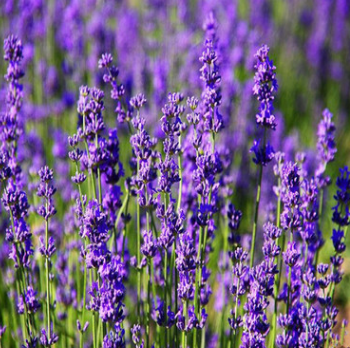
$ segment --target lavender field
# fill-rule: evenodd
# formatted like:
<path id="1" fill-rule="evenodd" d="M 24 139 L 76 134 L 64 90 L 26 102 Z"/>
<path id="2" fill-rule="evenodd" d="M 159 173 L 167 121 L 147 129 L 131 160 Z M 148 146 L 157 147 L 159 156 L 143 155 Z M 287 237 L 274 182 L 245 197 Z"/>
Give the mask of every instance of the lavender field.
<path id="1" fill-rule="evenodd" d="M 0 348 L 130 348 L 325 348 L 350 346 L 349 322 L 350 318 L 350 260 L 347 233 L 350 218 L 350 1 L 340 0 L 0 0 L 0 38 L 3 43 L 0 64 Z"/>

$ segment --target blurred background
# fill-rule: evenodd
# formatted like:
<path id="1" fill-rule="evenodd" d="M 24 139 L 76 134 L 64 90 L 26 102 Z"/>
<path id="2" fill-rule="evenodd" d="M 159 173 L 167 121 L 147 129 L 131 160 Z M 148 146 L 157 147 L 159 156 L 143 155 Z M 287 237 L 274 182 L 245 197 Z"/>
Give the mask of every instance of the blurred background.
<path id="1" fill-rule="evenodd" d="M 270 46 L 270 56 L 274 62 L 279 86 L 275 106 L 278 126 L 271 139 L 275 150 L 286 152 L 287 159 L 294 159 L 299 152 L 305 153 L 309 167 L 316 166 L 317 125 L 321 119 L 322 111 L 327 107 L 334 116 L 338 151 L 334 162 L 327 167 L 327 174 L 335 181 L 339 167 L 350 163 L 349 113 L 350 109 L 350 2 L 346 0 L 226 0 L 214 1 L 174 0 L 134 0 L 126 1 L 104 0 L 1 0 L 0 5 L 0 34 L 2 40 L 10 34 L 18 35 L 24 46 L 24 98 L 21 116 L 26 132 L 23 142 L 22 160 L 24 168 L 29 173 L 28 186 L 35 168 L 46 162 L 58 173 L 57 185 L 60 196 L 57 210 L 61 219 L 64 215 L 71 197 L 70 169 L 67 163 L 67 135 L 75 133 L 77 122 L 76 104 L 80 85 L 105 87 L 97 63 L 102 53 L 111 52 L 120 71 L 119 77 L 125 88 L 127 99 L 142 91 L 148 101 L 144 112 L 148 127 L 154 135 L 159 135 L 161 111 L 169 92 L 181 91 L 185 96 L 200 96 L 203 84 L 199 78 L 200 58 L 205 37 L 212 35 L 217 43 L 222 81 L 222 104 L 220 108 L 225 124 L 221 145 L 233 158 L 234 203 L 244 212 L 243 232 L 249 233 L 255 192 L 256 169 L 252 163 L 249 151 L 256 131 L 255 116 L 258 105 L 252 94 L 255 51 L 263 44 Z M 126 128 L 118 123 L 113 102 L 107 91 L 105 121 L 113 126 L 118 125 L 122 160 L 126 161 L 129 154 L 122 147 L 129 148 Z M 341 318 L 348 316 L 350 260 L 348 252 L 344 266 L 345 276 L 336 293 Z M 326 195 L 322 227 L 326 242 L 324 255 L 325 261 L 333 247 L 329 239 L 332 230 L 331 213 L 334 185 Z M 0 112 L 5 104 L 6 83 L 3 77 L 0 83 Z M 268 200 L 272 192 L 264 190 L 263 197 L 265 216 L 269 213 Z M 0 60 L 0 73 L 4 76 L 6 68 L 5 61 Z M 0 255 L 0 263 L 4 264 L 7 255 Z M 127 176 L 129 167 L 125 166 Z"/>

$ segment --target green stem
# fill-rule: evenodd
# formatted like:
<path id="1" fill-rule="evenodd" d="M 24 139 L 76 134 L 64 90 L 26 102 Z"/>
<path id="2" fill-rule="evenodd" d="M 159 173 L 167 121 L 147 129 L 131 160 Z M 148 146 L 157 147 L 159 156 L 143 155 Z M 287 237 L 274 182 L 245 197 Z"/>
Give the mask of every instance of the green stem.
<path id="1" fill-rule="evenodd" d="M 81 318 L 81 325 L 85 326 L 85 318 L 86 298 L 87 277 L 87 269 L 85 259 L 84 260 L 83 283 L 83 302 Z M 78 187 L 81 205 L 83 214 L 85 213 L 85 207 L 83 201 L 83 196 L 81 186 L 79 183 Z M 83 333 L 81 329 L 80 334 L 80 348 L 83 348 Z M 75 163 L 76 167 L 76 171 L 78 174 L 79 170 L 78 165 L 79 164 Z M 80 284 L 79 277 L 77 280 L 77 284 Z M 84 245 L 86 248 L 86 241 L 84 238 Z M 79 289 L 78 288 L 78 293 L 80 293 Z"/>
<path id="2" fill-rule="evenodd" d="M 151 279 L 152 275 L 151 270 L 151 264 L 149 258 L 148 261 L 148 265 L 149 275 L 148 279 L 147 296 L 147 301 L 146 320 L 146 348 L 149 348 L 150 342 L 150 328 L 151 308 Z"/>
<path id="3" fill-rule="evenodd" d="M 146 348 L 149 348 L 150 344 L 150 328 L 151 308 L 151 290 L 152 276 L 151 263 L 150 259 L 147 260 L 148 268 L 148 274 L 147 293 L 147 297 L 146 318 Z M 146 223 L 147 233 L 149 233 L 150 229 L 150 221 L 149 212 L 147 208 L 146 215 Z M 148 198 L 147 187 L 146 185 L 145 191 L 146 205 L 148 202 Z"/>
<path id="4" fill-rule="evenodd" d="M 94 175 L 92 168 L 88 170 L 90 179 L 92 184 L 93 194 L 94 197 L 97 201 L 96 186 L 95 179 L 93 173 Z M 84 141 L 85 147 L 89 161 L 90 163 L 90 154 L 87 140 L 85 136 L 84 137 Z M 83 132 L 85 135 L 85 128 L 86 116 L 87 115 L 83 114 Z"/>
<path id="5" fill-rule="evenodd" d="M 26 337 L 26 332 L 28 333 L 28 337 L 30 336 L 29 327 L 29 323 L 28 319 L 27 308 L 25 300 L 25 295 L 24 295 L 26 290 L 25 279 L 23 268 L 19 257 L 17 242 L 15 242 L 16 255 L 18 259 L 18 277 L 16 281 L 18 296 L 22 296 L 23 303 L 24 305 L 25 313 L 24 317 L 22 321 L 22 329 L 24 340 L 26 340 L 27 336 Z M 12 211 L 10 206 L 9 213 L 10 211 L 10 217 L 12 228 L 13 234 L 15 230 L 14 223 L 14 219 Z M 5 187 L 5 191 L 8 195 L 8 192 L 6 186 Z M 22 282 L 22 291 L 21 288 L 21 280 Z"/>
<path id="6" fill-rule="evenodd" d="M 292 294 L 291 293 L 291 278 L 292 268 L 293 267 L 289 266 L 288 277 L 288 291 L 287 304 L 286 313 L 288 316 L 290 306 L 291 304 L 292 299 L 291 298 Z M 290 238 L 290 242 L 293 242 L 293 232 L 291 229 Z"/>
<path id="7" fill-rule="evenodd" d="M 137 210 L 137 259 L 137 263 L 138 263 L 137 267 L 139 267 L 141 262 L 141 255 L 140 251 L 141 245 L 141 222 L 140 207 L 138 203 L 139 202 L 136 202 Z M 137 268 L 137 311 L 138 317 L 140 320 L 141 316 L 141 270 Z M 139 173 L 140 167 L 140 160 L 138 157 L 137 162 L 137 173 Z M 137 195 L 137 198 L 139 198 L 139 195 Z"/>
<path id="8" fill-rule="evenodd" d="M 51 338 L 51 333 L 50 312 L 50 294 L 49 273 L 49 258 L 50 257 L 46 256 L 46 295 L 47 315 L 47 335 L 49 342 Z M 46 219 L 45 222 L 45 240 L 46 250 L 48 250 L 48 242 L 49 226 L 48 219 Z M 48 211 L 48 198 L 46 198 L 46 211 Z M 46 190 L 47 188 L 47 183 L 46 185 Z"/>
<path id="9" fill-rule="evenodd" d="M 127 191 L 121 207 L 118 213 L 117 218 L 115 224 L 115 228 L 117 228 L 122 215 L 122 214 L 128 205 L 129 199 L 130 196 L 128 191 Z"/>
<path id="10" fill-rule="evenodd" d="M 197 255 L 197 266 L 195 284 L 195 295 L 194 299 L 195 313 L 198 319 L 199 311 L 199 292 L 201 284 L 202 272 L 202 268 L 200 264 L 202 261 L 201 253 L 202 249 L 201 247 L 202 243 L 203 228 L 201 226 L 199 233 L 199 241 Z M 197 348 L 197 329 L 195 329 L 193 335 L 193 348 Z"/>
<path id="11" fill-rule="evenodd" d="M 206 327 L 204 326 L 201 331 L 201 348 L 205 348 L 205 335 Z"/>
<path id="12" fill-rule="evenodd" d="M 255 212 L 253 227 L 252 237 L 252 241 L 250 257 L 250 268 L 252 268 L 254 264 L 255 245 L 256 239 L 256 234 L 258 221 L 259 211 L 259 207 L 261 195 L 261 189 L 263 170 L 263 166 L 261 163 L 260 165 L 257 193 L 256 197 Z M 266 140 L 266 129 L 265 127 L 264 132 L 263 148 L 265 152 Z"/>
<path id="13" fill-rule="evenodd" d="M 27 339 L 27 328 L 24 316 L 21 316 L 22 321 L 21 319 L 22 330 L 24 341 Z M 20 280 L 18 279 L 16 279 L 16 284 L 18 296 L 22 296 L 23 300 L 24 301 L 24 297 L 22 292 L 20 288 Z M 26 304 L 25 303 L 25 302 L 22 303 Z"/>
<path id="14" fill-rule="evenodd" d="M 92 311 L 92 316 L 93 316 L 92 320 L 92 324 L 93 340 L 93 348 L 97 348 L 97 340 L 96 323 L 96 312 L 94 311 Z M 91 268 L 89 273 L 91 286 L 92 286 L 93 280 L 93 275 L 92 270 Z"/>
<path id="15" fill-rule="evenodd" d="M 127 191 L 121 207 L 119 210 L 116 221 L 114 227 L 114 232 L 112 238 L 112 246 L 115 245 L 117 238 L 117 230 L 119 222 L 121 218 L 123 212 L 125 211 L 127 215 L 127 213 L 129 200 L 130 196 L 128 191 Z M 124 253 L 126 234 L 126 229 L 124 225 L 123 232 L 122 252 L 122 259 L 124 262 Z"/>
<path id="16" fill-rule="evenodd" d="M 329 291 L 327 296 L 331 298 L 332 304 L 333 302 L 333 301 L 335 290 L 335 284 L 334 282 L 335 281 L 331 282 Z M 330 331 L 332 330 L 329 330 L 327 334 L 327 337 L 326 348 L 328 348 L 330 343 Z M 347 232 L 347 225 L 346 228 L 344 230 L 344 238 L 343 236 L 344 241 L 346 240 Z M 338 229 L 340 229 L 340 225 L 338 225 Z M 334 271 L 334 267 L 332 270 L 332 274 Z M 335 255 L 338 255 L 337 251 Z M 332 266 L 333 268 L 333 265 Z"/>
<path id="17" fill-rule="evenodd" d="M 280 271 L 275 275 L 274 292 L 274 311 L 272 321 L 272 337 L 270 340 L 270 347 L 274 347 L 275 346 L 277 331 L 277 316 L 278 302 L 277 300 L 279 291 L 280 283 L 282 268 L 282 250 L 284 250 L 284 231 L 282 231 L 283 236 L 282 239 L 281 253 L 278 256 L 277 263 L 279 266 L 278 270 Z M 277 205 L 276 220 L 276 224 L 277 228 L 280 228 L 281 203 L 281 196 L 279 192 L 278 197 Z M 281 179 L 279 175 L 278 180 L 278 188 L 282 187 L 281 186 Z M 278 166 L 280 166 L 280 162 L 279 161 Z M 280 242 L 278 239 L 278 243 Z"/>
<path id="18" fill-rule="evenodd" d="M 167 249 L 165 249 L 164 266 L 164 295 L 163 293 L 164 299 L 164 303 L 163 308 L 165 320 L 165 324 L 166 326 L 167 320 L 167 295 L 168 289 L 167 272 L 168 254 Z M 165 330 L 164 336 L 165 340 L 165 347 L 169 346 L 168 345 L 167 334 L 167 330 L 165 326 Z"/>
<path id="19" fill-rule="evenodd" d="M 222 280 L 224 277 L 227 269 L 226 265 L 227 261 L 228 245 L 228 233 L 229 235 L 227 216 L 225 216 L 225 225 L 223 237 L 223 244 L 224 248 L 223 253 L 223 261 Z M 226 309 L 225 303 L 224 303 L 222 311 L 220 326 L 220 337 L 219 341 L 222 348 L 226 345 L 224 343 L 225 339 Z M 224 284 L 222 288 L 223 289 L 222 298 L 226 300 L 226 287 Z M 227 205 L 227 200 L 226 198 L 225 205 Z"/>
<path id="20" fill-rule="evenodd" d="M 99 166 L 97 166 L 98 185 L 98 194 L 99 192 L 98 198 L 99 204 L 101 207 L 102 201 L 102 191 L 101 176 L 101 172 Z M 98 139 L 98 135 L 96 132 L 95 137 L 95 146 L 97 150 L 99 148 Z M 95 122 L 97 121 L 96 118 L 96 114 L 95 117 Z"/>
<path id="21" fill-rule="evenodd" d="M 182 197 L 182 186 L 183 182 L 182 177 L 182 169 L 181 152 L 178 156 L 178 167 L 180 180 L 179 183 L 179 192 L 177 206 L 177 211 L 178 213 L 181 207 Z M 181 134 L 179 137 L 179 146 L 181 149 Z"/>
<path id="22" fill-rule="evenodd" d="M 87 278 L 87 274 L 86 263 L 84 259 L 84 273 L 83 278 L 84 276 L 83 294 L 83 303 L 81 319 L 81 325 L 84 326 L 85 324 L 85 316 L 86 298 L 86 294 Z M 83 348 L 83 333 L 81 329 L 80 334 L 80 348 Z"/>
<path id="23" fill-rule="evenodd" d="M 345 324 L 346 323 L 342 322 L 341 330 L 340 341 L 341 346 L 345 345 L 344 344 L 345 328 Z"/>
<path id="24" fill-rule="evenodd" d="M 235 324 L 236 323 L 238 312 L 238 293 L 240 286 L 240 278 L 238 278 L 237 287 L 237 291 L 235 299 L 234 319 Z M 237 332 L 236 330 L 232 330 L 233 332 L 233 336 L 232 334 L 230 338 L 231 340 L 231 347 L 233 348 L 235 347 L 235 343 Z"/>
<path id="25" fill-rule="evenodd" d="M 308 322 L 306 322 L 306 343 L 308 343 L 309 327 Z M 309 306 L 310 306 L 308 302 L 306 302 L 307 313 L 306 311 L 307 317 L 309 314 Z"/>
<path id="26" fill-rule="evenodd" d="M 320 194 L 320 201 L 318 214 L 320 227 L 322 231 L 322 217 L 323 205 L 324 189 L 321 189 Z M 316 250 L 315 259 L 315 265 L 317 265 L 318 264 L 319 252 L 320 249 L 319 248 Z"/>
<path id="27" fill-rule="evenodd" d="M 255 209 L 255 213 L 253 226 L 252 241 L 250 257 L 250 268 L 252 268 L 254 264 L 255 245 L 256 239 L 256 235 L 258 220 L 259 211 L 259 207 L 261 195 L 261 187 L 263 170 L 263 166 L 261 165 L 260 164 L 259 174 L 258 185 L 256 198 Z"/>
<path id="28" fill-rule="evenodd" d="M 173 285 L 174 283 L 175 293 L 174 291 L 175 303 L 175 313 L 177 313 L 178 304 L 177 291 L 177 271 L 175 262 L 176 256 L 176 235 L 175 238 L 173 246 L 171 255 L 170 270 L 170 274 L 171 282 L 169 287 L 170 289 L 170 295 L 172 298 L 172 293 Z M 175 324 L 174 333 L 174 342 L 176 348 L 177 346 L 177 334 L 178 334 L 176 325 Z"/>
<path id="29" fill-rule="evenodd" d="M 184 330 L 182 332 L 182 348 L 187 348 L 187 332 L 188 331 Z M 186 323 L 187 311 L 187 300 L 186 300 L 184 301 L 183 302 L 183 314 L 185 323 Z"/>

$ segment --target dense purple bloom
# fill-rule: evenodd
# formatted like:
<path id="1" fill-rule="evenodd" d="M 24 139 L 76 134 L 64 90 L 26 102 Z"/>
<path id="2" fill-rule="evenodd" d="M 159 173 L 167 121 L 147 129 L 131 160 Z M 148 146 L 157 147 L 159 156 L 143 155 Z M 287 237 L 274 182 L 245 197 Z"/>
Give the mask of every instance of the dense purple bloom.
<path id="1" fill-rule="evenodd" d="M 152 231 L 145 231 L 142 233 L 144 242 L 142 246 L 141 247 L 141 253 L 146 257 L 154 257 L 157 250 L 157 242 L 158 241 L 154 240 Z"/>
<path id="2" fill-rule="evenodd" d="M 236 209 L 234 205 L 230 203 L 227 208 L 228 227 L 229 227 L 230 231 L 229 238 L 228 236 L 228 241 L 232 244 L 239 244 L 240 242 L 240 235 L 236 232 L 239 228 L 243 213 L 241 211 Z"/>
<path id="3" fill-rule="evenodd" d="M 288 242 L 287 248 L 285 252 L 283 254 L 284 261 L 286 264 L 287 265 L 291 267 L 295 266 L 296 262 L 297 262 L 299 257 L 300 257 L 300 253 L 297 251 L 295 242 Z"/>
<path id="4" fill-rule="evenodd" d="M 335 130 L 335 126 L 332 120 L 333 115 L 329 111 L 328 109 L 325 109 L 322 114 L 323 118 L 320 122 L 318 126 L 318 131 L 317 133 L 318 137 L 317 148 L 319 152 L 319 156 L 323 163 L 326 164 L 334 160 L 334 156 L 337 150 L 335 144 L 334 136 Z"/>
<path id="5" fill-rule="evenodd" d="M 40 237 L 40 242 L 41 244 L 40 249 L 39 249 L 42 255 L 49 258 L 55 253 L 56 249 L 55 245 L 54 244 L 54 238 L 51 236 L 49 239 L 47 248 L 45 245 L 45 242 L 43 237 Z"/>
<path id="6" fill-rule="evenodd" d="M 345 167 L 340 169 L 340 175 L 337 179 L 336 184 L 338 188 L 334 197 L 337 203 L 333 210 L 333 215 L 332 219 L 334 223 L 338 224 L 340 226 L 345 226 L 349 225 L 350 221 L 349 219 L 350 215 L 349 209 L 350 197 L 350 172 L 347 167 Z"/>
<path id="7" fill-rule="evenodd" d="M 254 144 L 250 150 L 250 152 L 254 153 L 255 157 L 253 158 L 253 162 L 258 165 L 266 166 L 274 157 L 274 150 L 272 146 L 268 143 L 263 148 L 260 144 L 261 140 L 254 140 Z"/>
<path id="8" fill-rule="evenodd" d="M 21 41 L 15 36 L 11 35 L 6 39 L 4 41 L 4 58 L 7 62 L 8 61 L 18 62 L 23 59 L 23 47 Z"/>
<path id="9" fill-rule="evenodd" d="M 37 292 L 30 286 L 28 286 L 27 290 L 24 297 L 25 304 L 23 303 L 22 298 L 21 296 L 20 301 L 18 311 L 19 309 L 19 313 L 24 313 L 24 305 L 26 306 L 26 310 L 30 313 L 36 313 L 40 308 L 41 307 L 39 302 L 37 298 Z"/>
<path id="10" fill-rule="evenodd" d="M 115 332 L 112 331 L 104 337 L 102 345 L 102 348 L 122 348 L 126 347 L 125 338 L 125 330 L 121 328 L 119 324 L 115 324 Z"/>
<path id="11" fill-rule="evenodd" d="M 82 237 L 87 237 L 93 243 L 105 242 L 109 239 L 108 232 L 107 217 L 105 213 L 101 209 L 97 201 L 95 200 L 91 200 L 86 207 L 84 216 L 83 217 L 83 228 L 81 232 Z"/>
<path id="12" fill-rule="evenodd" d="M 101 68 L 106 68 L 110 66 L 113 60 L 113 58 L 111 54 L 109 53 L 104 53 L 106 54 L 102 54 L 101 59 L 99 59 L 98 63 L 98 67 Z"/>
<path id="13" fill-rule="evenodd" d="M 144 341 L 140 339 L 141 333 L 141 327 L 139 324 L 135 324 L 131 329 L 132 338 L 132 342 L 135 344 L 137 348 L 143 348 L 144 346 Z"/>
<path id="14" fill-rule="evenodd" d="M 8 155 L 9 161 L 9 165 L 19 184 L 21 180 L 21 169 L 18 163 L 17 155 L 18 139 L 23 132 L 24 126 L 20 113 L 22 105 L 23 95 L 23 87 L 19 80 L 24 76 L 24 72 L 21 68 L 21 62 L 23 58 L 23 47 L 21 41 L 16 36 L 10 35 L 4 42 L 4 58 L 8 63 L 7 72 L 4 78 L 9 82 L 6 98 L 6 108 L 4 113 L 0 113 L 0 119 L 1 123 L 0 130 L 0 135 L 2 142 L 1 148 Z"/>
<path id="15" fill-rule="evenodd" d="M 298 165 L 290 162 L 282 164 L 281 171 L 281 191 L 280 193 L 282 202 L 284 203 L 284 207 L 283 211 L 281 215 L 281 224 L 284 229 L 289 229 L 293 232 L 297 231 L 301 226 L 301 220 L 302 216 L 300 210 L 301 206 L 300 193 L 300 178 L 299 169 Z"/>
<path id="16" fill-rule="evenodd" d="M 130 105 L 136 109 L 139 110 L 145 104 L 147 100 L 145 98 L 144 94 L 141 93 L 130 99 Z"/>
<path id="17" fill-rule="evenodd" d="M 253 145 L 250 150 L 255 156 L 253 160 L 255 164 L 264 166 L 272 160 L 274 156 L 274 150 L 272 146 L 269 142 L 266 142 L 266 129 L 270 129 L 275 130 L 276 128 L 275 116 L 273 114 L 273 106 L 274 94 L 278 88 L 275 72 L 276 67 L 273 64 L 268 55 L 269 51 L 269 47 L 264 44 L 257 52 L 255 56 L 256 60 L 256 64 L 254 66 L 255 71 L 253 94 L 257 96 L 257 99 L 260 103 L 259 112 L 256 116 L 256 124 L 264 127 L 264 139 L 262 145 L 260 139 L 254 141 Z"/>
<path id="18" fill-rule="evenodd" d="M 38 187 L 37 192 L 38 197 L 44 197 L 45 201 L 45 205 L 39 206 L 38 210 L 38 214 L 42 216 L 46 220 L 47 220 L 56 214 L 56 210 L 53 204 L 52 198 L 56 191 L 56 189 L 51 183 L 53 179 L 53 171 L 46 166 L 39 170 L 39 176 L 41 181 Z"/>
<path id="19" fill-rule="evenodd" d="M 41 331 L 40 342 L 43 346 L 43 347 L 47 348 L 51 347 L 57 342 L 59 337 L 55 334 L 56 333 L 51 334 L 51 338 L 49 340 L 47 334 L 47 333 L 45 329 L 42 329 Z"/>
<path id="20" fill-rule="evenodd" d="M 259 112 L 256 116 L 256 120 L 257 124 L 274 130 L 276 128 L 275 117 L 273 114 L 273 106 L 272 102 L 274 99 L 274 94 L 278 88 L 275 72 L 276 68 L 273 64 L 268 55 L 269 51 L 269 47 L 264 44 L 257 52 L 255 56 L 256 58 L 256 64 L 254 67 L 256 71 L 254 79 L 254 83 L 253 92 L 257 97 L 258 101 L 260 101 L 260 105 Z"/>

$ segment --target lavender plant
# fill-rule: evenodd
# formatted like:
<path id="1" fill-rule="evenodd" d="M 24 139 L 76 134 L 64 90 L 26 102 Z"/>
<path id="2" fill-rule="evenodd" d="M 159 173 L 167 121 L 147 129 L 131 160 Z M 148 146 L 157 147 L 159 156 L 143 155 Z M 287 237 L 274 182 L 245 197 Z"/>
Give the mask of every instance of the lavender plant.
<path id="1" fill-rule="evenodd" d="M 326 85 L 324 75 L 331 68 L 333 80 L 346 87 L 348 82 L 340 76 L 348 67 L 341 60 L 348 51 L 346 44 L 349 7 L 341 0 L 316 7 L 293 0 L 284 5 L 286 11 L 297 12 L 306 35 L 294 34 L 286 48 L 276 29 L 287 29 L 290 19 L 277 18 L 283 8 L 264 0 L 249 10 L 245 2 L 221 1 L 217 4 L 180 1 L 135 3 L 87 2 L 72 1 L 28 2 L 5 1 L 0 4 L 0 32 L 9 31 L 20 34 L 22 41 L 12 34 L 4 40 L 5 85 L 0 85 L 0 179 L 1 183 L 0 284 L 0 347 L 72 347 L 115 348 L 119 347 L 174 348 L 331 347 L 345 344 L 347 321 L 337 324 L 344 317 L 342 301 L 348 280 L 347 259 L 347 228 L 350 222 L 350 174 L 339 138 L 344 125 L 341 114 L 348 106 L 336 89 Z M 293 70 L 310 78 L 317 131 L 309 130 L 307 142 L 300 141 L 304 134 L 302 129 L 291 135 L 288 115 L 298 110 L 297 116 L 306 114 L 303 96 L 295 103 L 293 85 L 285 81 Z M 302 66 L 292 65 L 289 52 L 297 49 L 299 40 L 308 46 Z M 335 111 L 335 116 L 326 108 L 318 118 L 323 102 Z M 56 18 L 55 13 L 61 13 L 64 24 Z M 326 30 L 334 22 L 334 30 L 328 34 Z M 332 35 L 338 40 L 330 43 L 327 38 Z M 335 168 L 341 163 L 338 178 Z M 330 47 L 329 57 L 323 52 Z"/>

